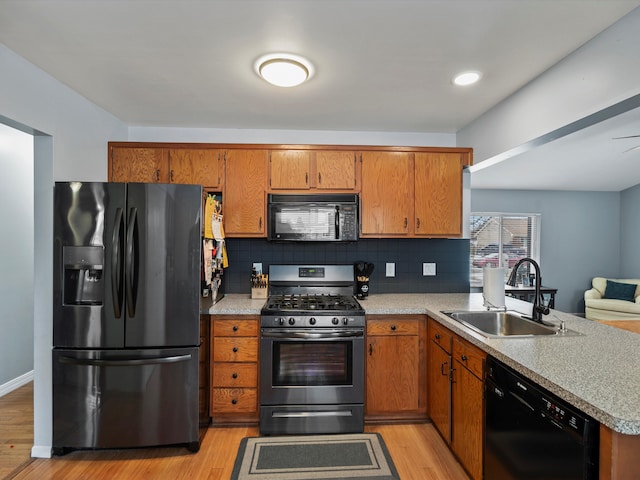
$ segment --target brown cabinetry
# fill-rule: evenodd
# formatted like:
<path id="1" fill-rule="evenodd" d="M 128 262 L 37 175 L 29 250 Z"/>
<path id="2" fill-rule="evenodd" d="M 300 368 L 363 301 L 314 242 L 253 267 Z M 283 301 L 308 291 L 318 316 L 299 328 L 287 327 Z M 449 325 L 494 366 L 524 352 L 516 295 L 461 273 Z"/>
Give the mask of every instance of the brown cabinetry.
<path id="1" fill-rule="evenodd" d="M 266 236 L 266 187 L 268 156 L 268 150 L 226 150 L 225 155 L 225 166 L 226 176 L 223 197 L 224 229 L 227 236 L 244 237 L 255 237 Z"/>
<path id="2" fill-rule="evenodd" d="M 413 166 L 410 153 L 379 151 L 369 151 L 361 153 L 362 165 L 362 186 L 360 202 L 361 206 L 361 236 L 404 236 L 409 235 L 413 214 L 413 186 L 411 182 Z"/>
<path id="3" fill-rule="evenodd" d="M 169 179 L 170 183 L 185 184 L 197 184 L 213 190 L 222 188 L 222 151 L 215 149 L 180 149 L 174 148 L 169 150 L 169 164 L 170 168 Z"/>
<path id="4" fill-rule="evenodd" d="M 221 150 L 208 148 L 189 148 L 185 147 L 137 144 L 129 145 L 109 143 L 109 181 L 122 182 L 196 184 L 212 190 L 221 189 L 222 185 L 222 167 Z"/>
<path id="5" fill-rule="evenodd" d="M 482 350 L 474 346 L 434 320 L 429 318 L 428 373 L 429 387 L 428 394 L 428 412 L 434 424 L 472 479 L 482 480 L 483 452 L 484 367 L 486 355 Z"/>
<path id="6" fill-rule="evenodd" d="M 376 315 L 367 318 L 366 385 L 365 413 L 367 421 L 384 420 L 424 420 L 426 416 L 426 319 L 419 315 L 393 316 Z"/>
<path id="7" fill-rule="evenodd" d="M 208 426 L 210 422 L 210 415 L 209 411 L 210 403 L 210 381 L 209 383 L 210 373 L 209 343 L 210 337 L 210 317 L 207 315 L 200 315 L 200 337 L 199 360 L 199 422 L 201 427 Z"/>
<path id="8" fill-rule="evenodd" d="M 462 168 L 470 163 L 470 152 L 404 152 L 368 151 L 362 153 L 362 191 L 361 195 L 362 225 L 361 236 L 418 237 L 454 237 L 462 235 Z"/>
<path id="9" fill-rule="evenodd" d="M 427 364 L 428 390 L 428 414 L 436 428 L 447 442 L 451 442 L 451 378 L 452 360 L 451 356 L 452 346 L 452 335 L 450 331 L 431 319 L 428 324 L 428 360 Z"/>
<path id="10" fill-rule="evenodd" d="M 458 337 L 453 339 L 453 355 L 454 367 L 452 389 L 452 432 L 451 447 L 463 466 L 473 479 L 481 480 L 483 472 L 483 425 L 484 397 L 483 393 L 484 383 L 484 363 L 486 356 L 484 352 Z"/>
<path id="11" fill-rule="evenodd" d="M 415 153 L 414 189 L 415 193 L 415 234 L 429 236 L 462 236 L 462 173 L 464 164 L 462 154 L 456 153 Z"/>
<path id="12" fill-rule="evenodd" d="M 242 318 L 221 315 L 212 317 L 212 328 L 211 355 L 212 359 L 211 376 L 211 411 L 213 424 L 242 423 L 254 423 L 258 421 L 258 331 L 259 321 L 258 317 L 250 317 Z"/>
<path id="13" fill-rule="evenodd" d="M 168 152 L 166 148 L 142 147 L 119 147 L 110 145 L 109 150 L 109 181 L 116 182 L 166 183 L 169 183 L 169 175 Z"/>
<path id="14" fill-rule="evenodd" d="M 355 190 L 357 183 L 356 167 L 357 165 L 355 152 L 347 151 L 312 150 L 274 150 L 270 152 L 269 171 L 269 185 L 271 190 Z"/>

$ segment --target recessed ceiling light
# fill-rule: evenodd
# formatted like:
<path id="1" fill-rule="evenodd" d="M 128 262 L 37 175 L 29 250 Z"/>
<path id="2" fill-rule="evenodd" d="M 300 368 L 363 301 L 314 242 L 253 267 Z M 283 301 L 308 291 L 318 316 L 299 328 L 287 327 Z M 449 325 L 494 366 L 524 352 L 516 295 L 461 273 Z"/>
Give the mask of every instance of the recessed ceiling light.
<path id="1" fill-rule="evenodd" d="M 291 87 L 299 85 L 311 78 L 313 72 L 313 68 L 310 62 L 302 57 L 289 54 L 270 54 L 261 57 L 256 62 L 254 67 L 259 76 L 268 82 L 276 86 L 283 87 Z"/>
<path id="2" fill-rule="evenodd" d="M 477 82 L 481 78 L 481 74 L 476 71 L 467 71 L 469 72 L 464 72 L 457 75 L 453 78 L 453 84 L 460 86 L 466 86 L 471 85 Z"/>

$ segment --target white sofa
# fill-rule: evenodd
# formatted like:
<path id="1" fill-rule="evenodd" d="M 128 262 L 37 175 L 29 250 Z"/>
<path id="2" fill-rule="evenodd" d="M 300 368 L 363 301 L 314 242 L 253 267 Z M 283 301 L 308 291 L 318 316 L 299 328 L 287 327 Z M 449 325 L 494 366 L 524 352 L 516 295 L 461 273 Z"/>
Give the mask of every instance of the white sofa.
<path id="1" fill-rule="evenodd" d="M 640 320 L 640 279 L 609 279 L 602 277 L 594 277 L 592 281 L 592 288 L 584 292 L 585 308 L 585 315 L 587 319 L 596 320 Z M 630 301 L 610 298 L 605 298 L 605 292 L 608 279 L 615 282 L 636 285 L 634 297 L 634 301 Z"/>

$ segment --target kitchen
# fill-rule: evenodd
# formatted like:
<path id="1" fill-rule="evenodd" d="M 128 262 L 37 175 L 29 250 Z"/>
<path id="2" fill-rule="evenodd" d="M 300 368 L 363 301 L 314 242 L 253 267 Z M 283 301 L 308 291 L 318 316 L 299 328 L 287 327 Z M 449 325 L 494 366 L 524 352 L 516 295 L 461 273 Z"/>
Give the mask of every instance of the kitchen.
<path id="1" fill-rule="evenodd" d="M 7 48 L 2 48 L 3 72 L 10 72 L 2 80 L 3 97 L 8 99 L 1 113 L 8 120 L 30 126 L 36 135 L 36 150 L 37 162 L 36 192 L 47 191 L 52 179 L 87 178 L 106 179 L 107 141 L 120 140 L 216 141 L 220 137 L 226 142 L 247 143 L 323 143 L 342 144 L 343 135 L 322 133 L 249 131 L 192 131 L 181 134 L 178 130 L 130 127 L 105 112 L 96 112 L 94 106 L 52 79 Z M 590 255 L 588 265 L 581 256 L 567 255 L 561 261 L 570 263 L 572 268 L 564 268 L 566 273 L 551 273 L 552 265 L 563 263 L 554 256 L 554 241 L 551 237 L 543 248 L 543 268 L 547 278 L 557 278 L 557 282 L 567 293 L 565 298 L 573 298 L 560 309 L 577 313 L 578 293 L 596 268 L 606 269 L 613 275 L 634 267 L 635 255 L 629 246 L 621 256 L 626 261 L 618 268 L 617 247 L 611 248 L 611 244 L 630 242 L 638 227 L 631 220 L 607 227 L 608 236 L 590 239 Z M 570 229 L 557 227 L 556 236 L 588 230 L 590 223 L 581 212 L 595 208 L 601 218 L 609 220 L 622 213 L 633 219 L 631 205 L 638 194 L 632 189 L 621 194 L 608 192 L 569 194 L 565 192 L 517 192 L 506 198 L 516 197 L 522 205 L 534 205 L 549 209 L 546 218 L 551 218 L 559 205 L 571 213 L 575 223 Z M 349 143 L 364 145 L 373 143 L 402 145 L 415 142 L 420 145 L 451 145 L 455 141 L 453 136 L 423 134 L 414 139 L 412 135 L 362 133 L 351 137 Z M 47 203 L 36 206 L 36 215 L 42 214 L 35 223 L 37 229 L 46 229 L 35 238 L 43 238 L 41 245 L 36 245 L 36 291 L 47 292 L 50 277 L 45 267 L 51 261 L 46 258 L 49 247 L 46 216 Z M 499 211 L 504 209 L 506 193 L 497 191 L 479 191 L 471 197 L 472 210 Z M 45 386 L 48 361 L 43 356 L 50 344 L 45 340 L 47 325 L 36 320 L 36 347 L 35 352 L 36 378 L 41 374 Z M 585 111 L 596 110 L 598 105 L 608 105 L 624 94 L 611 90 L 606 98 L 593 100 L 593 110 L 584 105 L 571 115 L 558 115 L 558 123 L 550 122 L 548 129 L 552 130 L 581 117 Z M 36 445 L 47 445 L 47 428 L 46 413 L 50 401 L 44 388 L 37 397 L 36 406 L 42 421 L 36 420 Z M 48 302 L 40 302 L 37 296 L 35 304 L 35 319 L 47 318 Z M 474 145 L 476 159 L 482 159 L 482 141 L 468 142 L 459 137 L 458 145 Z M 618 64 L 621 82 L 628 77 L 622 74 L 631 64 L 622 61 Z M 504 140 L 509 129 L 498 126 L 496 130 Z M 478 197 L 485 197 L 485 206 L 473 205 Z M 633 87 L 622 85 L 619 92 L 634 91 Z M 52 107 L 32 109 L 37 104 Z M 40 136 L 38 132 L 44 132 L 54 137 Z M 604 252 L 605 259 L 595 253 Z M 39 276 L 37 268 L 45 268 Z M 531 210 L 518 206 L 518 210 Z M 71 161 L 81 158 L 87 161 Z M 548 260 L 544 255 L 552 255 Z"/>

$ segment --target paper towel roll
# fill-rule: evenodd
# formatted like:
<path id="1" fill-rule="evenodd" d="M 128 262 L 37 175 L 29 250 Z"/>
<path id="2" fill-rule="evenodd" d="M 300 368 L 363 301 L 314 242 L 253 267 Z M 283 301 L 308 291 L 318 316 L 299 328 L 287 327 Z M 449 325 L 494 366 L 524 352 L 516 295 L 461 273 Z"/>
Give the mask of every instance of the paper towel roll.
<path id="1" fill-rule="evenodd" d="M 483 291 L 484 307 L 505 308 L 505 268 L 495 268 L 485 267 L 483 270 Z"/>

